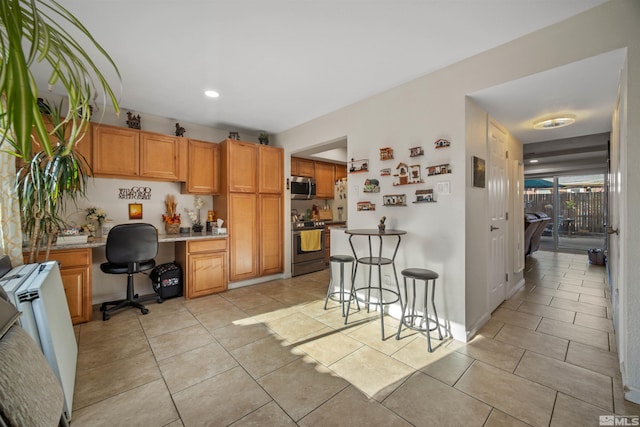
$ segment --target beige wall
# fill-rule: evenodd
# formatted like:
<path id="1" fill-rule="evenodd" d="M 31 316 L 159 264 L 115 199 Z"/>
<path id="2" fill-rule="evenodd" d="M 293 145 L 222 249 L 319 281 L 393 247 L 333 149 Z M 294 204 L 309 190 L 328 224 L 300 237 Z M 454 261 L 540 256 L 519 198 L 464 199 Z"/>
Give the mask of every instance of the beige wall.
<path id="1" fill-rule="evenodd" d="M 616 49 L 627 47 L 629 76 L 628 95 L 628 127 L 626 131 L 629 141 L 638 141 L 640 137 L 640 86 L 636 80 L 640 74 L 640 2 L 629 0 L 614 0 L 564 21 L 380 94 L 277 135 L 274 142 L 290 152 L 345 136 L 348 140 L 348 157 L 371 159 L 371 177 L 376 177 L 381 165 L 377 158 L 378 147 L 393 146 L 401 156 L 409 146 L 422 145 L 426 150 L 425 163 L 436 161 L 441 154 L 435 154 L 430 148 L 434 140 L 444 136 L 452 141 L 452 146 L 446 155 L 453 168 L 450 178 L 452 195 L 439 197 L 435 205 L 387 209 L 381 207 L 375 212 L 356 212 L 355 201 L 369 198 L 357 192 L 363 177 L 350 177 L 349 225 L 361 227 L 374 227 L 382 214 L 390 217 L 391 225 L 408 230 L 411 234 L 404 240 L 398 263 L 400 268 L 407 266 L 428 266 L 442 273 L 440 302 L 456 339 L 464 339 L 475 318 L 483 310 L 478 306 L 485 303 L 466 298 L 472 275 L 468 270 L 481 263 L 466 246 L 475 237 L 487 239 L 467 229 L 468 211 L 483 210 L 482 201 L 466 194 L 470 189 L 464 174 L 470 153 L 465 142 L 465 96 L 476 91 Z M 628 229 L 626 266 L 630 283 L 640 283 L 640 264 L 632 260 L 640 251 L 640 221 Z M 640 310 L 629 316 L 628 354 L 639 354 Z M 628 385 L 640 391 L 640 362 L 637 357 L 628 366 Z M 628 144 L 626 161 L 630 164 L 640 163 L 640 144 Z M 626 188 L 640 184 L 640 168 L 628 168 L 626 172 Z M 640 193 L 628 191 L 626 209 L 628 213 L 640 207 Z M 640 286 L 629 290 L 629 302 L 640 306 Z M 385 184 L 381 194 L 396 190 Z"/>

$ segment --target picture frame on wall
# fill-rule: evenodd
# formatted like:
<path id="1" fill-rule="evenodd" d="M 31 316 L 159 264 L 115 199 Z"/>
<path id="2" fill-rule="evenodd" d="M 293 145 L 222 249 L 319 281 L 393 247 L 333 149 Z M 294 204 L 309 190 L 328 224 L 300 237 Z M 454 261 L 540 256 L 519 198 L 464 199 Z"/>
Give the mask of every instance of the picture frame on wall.
<path id="1" fill-rule="evenodd" d="M 128 208 L 129 212 L 129 219 L 132 220 L 139 220 L 143 219 L 143 205 L 140 203 L 130 203 Z"/>
<path id="2" fill-rule="evenodd" d="M 472 156 L 472 183 L 473 187 L 481 188 L 485 188 L 486 183 L 486 179 L 485 160 L 480 158 L 476 156 Z"/>

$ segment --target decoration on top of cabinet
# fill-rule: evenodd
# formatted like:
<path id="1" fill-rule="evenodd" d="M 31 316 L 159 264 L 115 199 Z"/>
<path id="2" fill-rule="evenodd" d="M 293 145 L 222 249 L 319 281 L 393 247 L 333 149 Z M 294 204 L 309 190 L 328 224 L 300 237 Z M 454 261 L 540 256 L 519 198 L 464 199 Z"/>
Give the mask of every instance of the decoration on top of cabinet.
<path id="1" fill-rule="evenodd" d="M 175 125 L 175 135 L 179 137 L 183 137 L 186 130 L 184 127 L 180 126 L 179 122 L 178 121 Z"/>
<path id="2" fill-rule="evenodd" d="M 380 192 L 379 181 L 376 179 L 366 179 L 364 185 L 364 190 L 362 190 L 366 193 L 376 193 Z"/>
<path id="3" fill-rule="evenodd" d="M 383 198 L 383 205 L 386 206 L 406 206 L 406 195 L 404 194 L 394 194 L 390 195 L 384 195 Z"/>
<path id="4" fill-rule="evenodd" d="M 420 172 L 420 167 L 418 164 L 414 165 L 407 165 L 406 163 L 400 162 L 396 168 L 396 172 L 393 176 L 397 177 L 397 182 L 394 183 L 394 186 L 401 185 L 422 183 Z"/>
<path id="5" fill-rule="evenodd" d="M 415 157 L 424 155 L 424 151 L 422 147 L 414 147 L 409 149 L 410 153 L 410 157 Z"/>
<path id="6" fill-rule="evenodd" d="M 128 118 L 126 122 L 127 126 L 132 129 L 141 129 L 141 120 L 140 115 L 136 115 L 132 114 L 129 110 L 129 112 L 127 112 L 127 118 Z"/>
<path id="7" fill-rule="evenodd" d="M 258 137 L 258 140 L 260 144 L 265 145 L 269 145 L 269 135 L 265 132 L 261 132 Z"/>
<path id="8" fill-rule="evenodd" d="M 357 211 L 375 211 L 375 204 L 374 204 L 369 201 L 360 201 L 362 202 L 357 202 Z"/>
<path id="9" fill-rule="evenodd" d="M 368 172 L 368 159 L 358 160 L 354 160 L 352 157 L 350 164 L 349 173 L 353 173 Z"/>
<path id="10" fill-rule="evenodd" d="M 380 148 L 380 160 L 383 161 L 387 160 L 391 160 L 394 158 L 393 155 L 393 149 L 389 147 L 383 147 L 385 148 Z"/>
<path id="11" fill-rule="evenodd" d="M 240 140 L 240 137 L 238 132 L 231 131 L 230 133 L 229 131 L 228 139 L 236 140 Z"/>
<path id="12" fill-rule="evenodd" d="M 449 164 L 441 164 L 443 165 L 429 166 L 425 168 L 428 170 L 428 176 L 438 175 L 451 173 L 451 168 Z"/>
<path id="13" fill-rule="evenodd" d="M 434 144 L 436 149 L 449 147 L 451 142 L 445 139 L 438 139 Z"/>
<path id="14" fill-rule="evenodd" d="M 380 170 L 380 175 L 383 176 L 390 176 L 391 174 L 391 168 L 385 168 Z"/>
<path id="15" fill-rule="evenodd" d="M 125 188 L 119 188 L 119 194 L 118 199 L 130 199 L 147 200 L 151 199 L 151 187 L 133 187 L 129 189 Z"/>
<path id="16" fill-rule="evenodd" d="M 415 194 L 416 196 L 416 200 L 412 203 L 432 203 L 436 202 L 433 198 L 433 189 L 419 189 L 421 190 L 416 190 Z"/>

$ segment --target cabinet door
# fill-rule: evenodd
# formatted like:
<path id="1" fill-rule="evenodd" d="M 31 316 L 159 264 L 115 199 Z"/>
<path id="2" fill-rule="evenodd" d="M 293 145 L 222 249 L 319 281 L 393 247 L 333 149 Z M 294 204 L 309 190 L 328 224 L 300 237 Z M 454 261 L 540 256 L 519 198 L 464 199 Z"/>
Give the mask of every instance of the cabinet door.
<path id="1" fill-rule="evenodd" d="M 259 197 L 259 215 L 258 219 L 260 226 L 260 275 L 274 274 L 283 272 L 284 247 L 283 246 L 283 200 L 282 195 L 270 194 L 261 194 Z"/>
<path id="2" fill-rule="evenodd" d="M 229 245 L 230 263 L 229 280 L 234 281 L 252 278 L 257 276 L 257 259 L 258 241 L 259 237 L 256 217 L 257 207 L 257 195 L 245 193 L 229 193 L 229 200 L 228 236 Z"/>
<path id="3" fill-rule="evenodd" d="M 259 147 L 259 177 L 258 181 L 260 193 L 267 193 L 282 194 L 283 189 L 284 171 L 284 153 L 283 149 L 261 145 Z"/>
<path id="4" fill-rule="evenodd" d="M 257 176 L 258 154 L 258 145 L 251 143 L 231 140 L 227 140 L 228 146 L 228 169 L 229 191 L 234 192 L 238 192 L 257 193 Z"/>
<path id="5" fill-rule="evenodd" d="M 100 175 L 126 177 L 137 177 L 139 174 L 139 131 L 134 130 L 103 125 L 93 126 L 93 167 L 94 175 L 98 176 Z"/>
<path id="6" fill-rule="evenodd" d="M 216 157 L 219 159 L 219 154 L 216 156 L 217 148 L 217 144 L 199 141 L 190 140 L 188 149 L 189 162 L 188 175 L 186 185 L 182 192 L 194 194 L 213 194 L 215 189 L 216 182 L 219 181 L 216 177 L 219 168 L 216 164 Z"/>
<path id="7" fill-rule="evenodd" d="M 334 195 L 335 169 L 333 164 L 321 162 L 315 162 L 316 195 L 317 198 L 333 199 Z"/>
<path id="8" fill-rule="evenodd" d="M 188 256 L 189 275 L 191 286 L 187 286 L 187 299 L 192 298 L 199 297 L 223 291 L 226 289 L 225 270 L 226 262 L 226 256 L 224 252 L 214 253 L 203 253 L 193 254 Z"/>
<path id="9" fill-rule="evenodd" d="M 85 295 L 85 285 L 88 281 L 89 271 L 89 267 L 74 267 L 72 268 L 62 268 L 60 272 L 71 318 L 73 324 L 80 323 L 91 320 L 91 304 L 86 304 L 86 300 L 91 301 L 92 295 Z"/>
<path id="10" fill-rule="evenodd" d="M 145 132 L 140 132 L 140 177 L 159 179 L 170 181 L 178 181 L 179 175 L 179 145 L 176 137 L 169 136 Z"/>
<path id="11" fill-rule="evenodd" d="M 347 177 L 347 170 L 346 165 L 340 165 L 336 164 L 335 167 L 335 179 L 336 181 Z"/>
<path id="12" fill-rule="evenodd" d="M 291 170 L 292 170 L 291 174 L 292 176 L 315 177 L 314 164 L 312 160 L 297 158 L 292 157 L 291 162 L 292 163 Z"/>

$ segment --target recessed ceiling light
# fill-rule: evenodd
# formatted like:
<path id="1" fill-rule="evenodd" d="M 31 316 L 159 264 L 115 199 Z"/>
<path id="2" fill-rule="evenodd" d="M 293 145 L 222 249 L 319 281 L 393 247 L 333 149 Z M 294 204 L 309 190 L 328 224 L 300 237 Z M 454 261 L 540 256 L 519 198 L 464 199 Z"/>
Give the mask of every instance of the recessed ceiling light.
<path id="1" fill-rule="evenodd" d="M 219 97 L 220 95 L 217 91 L 211 90 L 205 90 L 204 94 L 208 97 L 215 98 Z"/>
<path id="2" fill-rule="evenodd" d="M 540 120 L 534 121 L 533 126 L 534 129 L 553 129 L 561 127 L 567 126 L 575 122 L 576 116 L 572 114 L 564 114 L 545 118 Z"/>
<path id="3" fill-rule="evenodd" d="M 528 162 L 533 163 L 538 163 L 539 160 L 537 159 L 532 159 Z"/>

